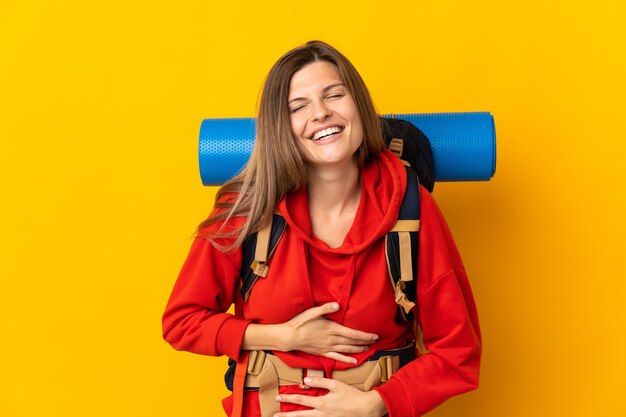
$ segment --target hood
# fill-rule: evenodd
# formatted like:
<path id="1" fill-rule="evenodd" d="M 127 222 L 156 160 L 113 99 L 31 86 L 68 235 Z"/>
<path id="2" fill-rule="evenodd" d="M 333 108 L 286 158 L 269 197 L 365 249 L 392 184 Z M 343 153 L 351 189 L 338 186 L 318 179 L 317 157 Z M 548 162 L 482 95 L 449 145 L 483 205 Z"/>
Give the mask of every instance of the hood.
<path id="1" fill-rule="evenodd" d="M 306 186 L 295 192 L 287 194 L 278 204 L 277 209 L 285 219 L 287 224 L 295 234 L 309 245 L 314 246 L 322 250 L 339 254 L 356 254 L 371 246 L 373 242 L 387 233 L 396 223 L 400 207 L 406 188 L 406 178 L 405 169 L 402 163 L 394 154 L 385 150 L 361 170 L 362 193 L 360 202 L 354 222 L 340 247 L 332 248 L 312 236 L 312 229 L 308 206 L 308 197 Z"/>

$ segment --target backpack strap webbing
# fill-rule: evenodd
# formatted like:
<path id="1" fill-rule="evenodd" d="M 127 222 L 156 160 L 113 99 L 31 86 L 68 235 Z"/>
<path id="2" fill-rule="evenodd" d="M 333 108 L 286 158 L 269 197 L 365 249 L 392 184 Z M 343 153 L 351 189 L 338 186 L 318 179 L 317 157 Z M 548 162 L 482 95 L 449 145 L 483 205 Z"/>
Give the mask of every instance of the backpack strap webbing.
<path id="1" fill-rule="evenodd" d="M 244 241 L 242 245 L 242 267 L 240 272 L 241 284 L 240 292 L 244 301 L 247 301 L 251 290 L 259 277 L 266 277 L 269 271 L 268 261 L 278 244 L 283 235 L 286 223 L 284 218 L 279 213 L 274 213 L 270 221 L 265 224 L 259 231 L 248 236 Z"/>
<path id="2" fill-rule="evenodd" d="M 243 412 L 243 396 L 249 358 L 250 353 L 246 351 L 243 351 L 239 361 L 234 367 L 235 361 L 229 358 L 229 368 L 225 376 L 226 384 L 228 388 L 230 383 L 230 388 L 233 393 L 233 404 L 231 417 L 241 417 Z"/>
<path id="3" fill-rule="evenodd" d="M 398 308 L 397 320 L 408 321 L 414 319 L 411 311 L 415 304 L 417 280 L 418 247 L 419 243 L 418 234 L 420 226 L 419 183 L 416 173 L 410 167 L 405 166 L 407 177 L 407 188 L 401 206 L 398 219 L 395 225 L 387 234 L 385 238 L 386 256 L 390 279 L 395 294 L 395 298 Z"/>
<path id="4" fill-rule="evenodd" d="M 262 277 L 266 277 L 270 267 L 267 264 L 270 236 L 272 225 L 273 222 L 269 222 L 260 229 L 257 234 L 257 242 L 255 252 L 255 257 L 250 267 L 255 275 Z"/>

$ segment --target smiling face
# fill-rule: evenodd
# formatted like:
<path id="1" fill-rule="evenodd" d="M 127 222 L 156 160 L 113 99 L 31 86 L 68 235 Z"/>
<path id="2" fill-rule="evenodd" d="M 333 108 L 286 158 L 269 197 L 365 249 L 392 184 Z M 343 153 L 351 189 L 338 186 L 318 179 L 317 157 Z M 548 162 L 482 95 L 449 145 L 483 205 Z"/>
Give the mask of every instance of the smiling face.
<path id="1" fill-rule="evenodd" d="M 335 65 L 326 61 L 317 61 L 306 65 L 292 76 L 289 87 L 289 108 L 291 127 L 295 142 L 303 158 L 313 167 L 351 163 L 356 164 L 353 156 L 363 141 L 363 129 L 360 116 L 354 101 L 340 77 Z"/>

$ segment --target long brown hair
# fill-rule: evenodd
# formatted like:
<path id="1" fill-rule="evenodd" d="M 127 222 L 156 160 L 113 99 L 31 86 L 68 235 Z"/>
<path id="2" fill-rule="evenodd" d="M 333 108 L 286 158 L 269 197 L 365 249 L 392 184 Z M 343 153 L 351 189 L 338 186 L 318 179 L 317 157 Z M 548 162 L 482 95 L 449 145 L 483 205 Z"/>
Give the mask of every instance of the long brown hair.
<path id="1" fill-rule="evenodd" d="M 354 100 L 360 116 L 364 134 L 363 142 L 354 155 L 359 169 L 384 148 L 381 126 L 368 90 L 358 72 L 345 56 L 331 46 L 321 41 L 311 41 L 286 53 L 273 66 L 267 76 L 262 93 L 257 121 L 255 144 L 249 161 L 239 174 L 224 184 L 216 195 L 215 212 L 198 226 L 198 235 L 207 238 L 220 250 L 229 251 L 239 246 L 248 235 L 258 231 L 271 217 L 276 204 L 288 193 L 297 190 L 307 183 L 306 164 L 296 146 L 291 128 L 288 100 L 290 82 L 293 75 L 308 64 L 319 61 L 325 61 L 335 65 L 341 79 Z M 244 216 L 245 220 L 239 227 L 225 229 L 224 225 L 230 218 Z M 230 245 L 223 246 L 215 243 L 216 238 L 235 238 Z M 202 233 L 202 229 L 215 224 L 220 226 L 216 232 Z"/>

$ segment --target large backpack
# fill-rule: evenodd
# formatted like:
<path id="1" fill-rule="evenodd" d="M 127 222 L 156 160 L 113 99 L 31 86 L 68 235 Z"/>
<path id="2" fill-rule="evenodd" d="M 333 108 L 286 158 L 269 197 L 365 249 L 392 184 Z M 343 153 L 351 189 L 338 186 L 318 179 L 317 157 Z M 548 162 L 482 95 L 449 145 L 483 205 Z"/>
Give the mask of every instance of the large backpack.
<path id="1" fill-rule="evenodd" d="M 381 119 L 381 124 L 388 149 L 401 159 L 405 165 L 407 177 L 407 187 L 400 209 L 397 222 L 393 229 L 388 232 L 385 238 L 386 254 L 389 275 L 398 307 L 395 320 L 399 322 L 410 322 L 414 318 L 411 311 L 417 298 L 418 233 L 419 229 L 420 211 L 419 183 L 431 193 L 434 187 L 434 168 L 432 152 L 428 139 L 413 123 L 392 117 Z M 256 233 L 249 235 L 242 244 L 242 266 L 240 274 L 241 281 L 240 292 L 244 302 L 248 300 L 251 291 L 257 279 L 266 277 L 270 266 L 269 261 L 277 246 L 285 230 L 286 222 L 280 214 L 274 213 L 271 221 Z M 234 378 L 236 363 L 233 359 L 229 359 L 229 367 L 224 377 L 226 387 L 233 392 Z M 421 352 L 425 353 L 421 338 L 419 323 L 416 327 L 417 344 Z"/>
<path id="2" fill-rule="evenodd" d="M 398 307 L 396 321 L 413 321 L 412 308 L 416 304 L 418 240 L 420 213 L 419 183 L 430 192 L 434 189 L 434 167 L 431 147 L 427 138 L 419 129 L 409 122 L 391 117 L 381 119 L 381 124 L 388 149 L 401 159 L 405 165 L 407 177 L 407 189 L 401 205 L 397 223 L 386 235 L 386 255 L 389 275 Z M 242 300 L 247 301 L 257 279 L 266 277 L 270 266 L 269 261 L 284 232 L 286 224 L 284 218 L 275 212 L 271 221 L 258 232 L 247 237 L 242 246 L 241 291 Z"/>

